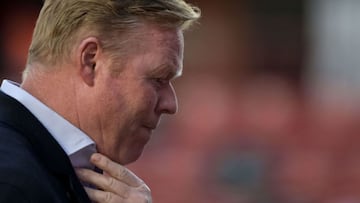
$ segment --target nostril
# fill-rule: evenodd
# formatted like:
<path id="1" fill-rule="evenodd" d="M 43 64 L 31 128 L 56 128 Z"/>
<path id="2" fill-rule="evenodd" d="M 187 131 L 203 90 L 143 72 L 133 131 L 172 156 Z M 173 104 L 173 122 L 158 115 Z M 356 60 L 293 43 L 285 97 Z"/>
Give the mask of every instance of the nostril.
<path id="1" fill-rule="evenodd" d="M 170 84 L 169 88 L 168 88 L 162 92 L 160 94 L 157 106 L 157 112 L 163 114 L 173 114 L 177 113 L 178 109 L 178 103 L 175 91 L 174 90 Z"/>
<path id="2" fill-rule="evenodd" d="M 167 107 L 162 109 L 161 113 L 168 114 L 173 114 L 177 113 L 178 110 L 176 102 L 175 104 L 168 104 L 168 105 Z"/>

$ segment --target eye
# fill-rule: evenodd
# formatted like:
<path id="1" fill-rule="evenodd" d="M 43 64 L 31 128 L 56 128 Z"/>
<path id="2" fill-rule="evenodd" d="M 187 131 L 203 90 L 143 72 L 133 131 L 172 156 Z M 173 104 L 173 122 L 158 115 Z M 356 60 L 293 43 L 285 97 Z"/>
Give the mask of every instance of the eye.
<path id="1" fill-rule="evenodd" d="M 165 78 L 154 78 L 152 79 L 153 81 L 157 87 L 161 87 L 168 84 L 169 82 L 169 80 Z"/>

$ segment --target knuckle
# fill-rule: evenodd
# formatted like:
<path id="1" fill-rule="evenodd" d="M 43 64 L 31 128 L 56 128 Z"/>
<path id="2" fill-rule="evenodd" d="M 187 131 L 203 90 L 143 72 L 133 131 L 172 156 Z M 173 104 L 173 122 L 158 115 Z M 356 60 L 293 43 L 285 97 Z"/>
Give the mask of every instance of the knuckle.
<path id="1" fill-rule="evenodd" d="M 138 189 L 139 191 L 146 194 L 151 194 L 151 190 L 145 183 L 141 185 L 138 187 Z"/>
<path id="2" fill-rule="evenodd" d="M 132 198 L 133 202 L 143 203 L 147 203 L 147 201 L 145 197 L 140 193 L 134 193 Z"/>
<path id="3" fill-rule="evenodd" d="M 125 198 L 129 198 L 131 196 L 132 192 L 133 192 L 131 188 L 127 187 L 125 187 L 124 186 L 123 191 L 122 193 Z"/>
<path id="4" fill-rule="evenodd" d="M 102 163 L 105 168 L 109 168 L 111 164 L 110 165 L 110 160 L 105 158 L 101 159 L 102 161 Z"/>
<path id="5" fill-rule="evenodd" d="M 118 170 L 116 175 L 118 176 L 116 177 L 123 178 L 128 176 L 128 171 L 124 168 L 119 170 Z"/>
<path id="6" fill-rule="evenodd" d="M 115 183 L 115 179 L 111 177 L 107 177 L 106 179 L 106 183 L 109 188 L 110 188 L 114 187 Z"/>
<path id="7" fill-rule="evenodd" d="M 106 192 L 104 196 L 104 202 L 109 202 L 111 199 L 111 194 L 108 192 Z"/>
<path id="8" fill-rule="evenodd" d="M 107 202 L 111 203 L 113 199 L 113 194 L 109 192 L 106 192 L 105 194 L 104 201 Z"/>
<path id="9" fill-rule="evenodd" d="M 126 187 L 120 186 L 122 187 L 119 187 L 115 189 L 114 188 L 114 193 L 118 196 L 125 199 L 131 199 L 137 191 L 134 191 L 133 188 L 128 187 L 124 186 Z"/>
<path id="10" fill-rule="evenodd" d="M 152 198 L 150 192 L 150 190 L 140 190 L 138 189 L 136 190 L 132 193 L 131 198 L 134 201 L 132 202 L 145 203 L 150 203 L 152 202 Z"/>

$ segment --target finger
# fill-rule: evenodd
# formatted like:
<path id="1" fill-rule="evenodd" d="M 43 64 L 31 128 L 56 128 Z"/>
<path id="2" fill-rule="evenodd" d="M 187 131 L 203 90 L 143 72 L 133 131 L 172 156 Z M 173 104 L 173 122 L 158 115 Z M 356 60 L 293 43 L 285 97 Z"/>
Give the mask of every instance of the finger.
<path id="1" fill-rule="evenodd" d="M 119 164 L 112 161 L 105 156 L 99 153 L 95 153 L 91 156 L 90 160 L 94 165 L 116 179 L 129 185 L 133 187 L 138 187 L 145 183 L 144 182 L 132 172 L 126 168 Z"/>
<path id="2" fill-rule="evenodd" d="M 110 176 L 106 176 L 95 172 L 88 169 L 76 169 L 76 172 L 80 180 L 93 185 L 105 191 L 108 191 L 116 194 L 124 198 L 128 198 L 131 189 L 128 185 L 121 182 Z"/>
<path id="3" fill-rule="evenodd" d="M 85 186 L 85 190 L 89 197 L 92 202 L 99 203 L 125 203 L 126 201 L 122 198 L 118 196 L 117 196 L 110 192 L 102 191 L 86 187 Z"/>

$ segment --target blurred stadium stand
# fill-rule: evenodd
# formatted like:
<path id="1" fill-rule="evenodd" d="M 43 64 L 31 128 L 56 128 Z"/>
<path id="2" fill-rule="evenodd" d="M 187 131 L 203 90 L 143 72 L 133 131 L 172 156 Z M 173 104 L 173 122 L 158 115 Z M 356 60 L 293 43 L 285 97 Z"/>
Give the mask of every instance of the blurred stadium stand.
<path id="1" fill-rule="evenodd" d="M 359 111 L 353 97 L 343 96 L 355 94 L 357 88 L 334 88 L 348 80 L 336 76 L 345 74 L 358 84 L 358 52 L 356 35 L 360 27 L 357 18 L 360 5 L 356 0 L 315 0 L 311 1 L 299 0 L 194 0 L 188 1 L 202 8 L 203 17 L 199 23 L 186 33 L 185 47 L 184 76 L 174 83 L 179 96 L 180 110 L 177 116 L 166 118 L 152 139 L 141 158 L 129 166 L 151 186 L 155 203 L 207 203 L 212 202 L 233 203 L 360 203 L 360 138 Z M 36 17 L 42 1 L 14 1 L 1 8 L 1 27 L 0 52 L 1 62 L 0 77 L 20 81 L 22 69 L 25 63 L 27 49 Z M 328 73 L 327 68 L 337 70 L 334 82 L 331 77 L 323 84 L 321 78 Z M 319 97 L 329 92 L 331 96 Z"/>

